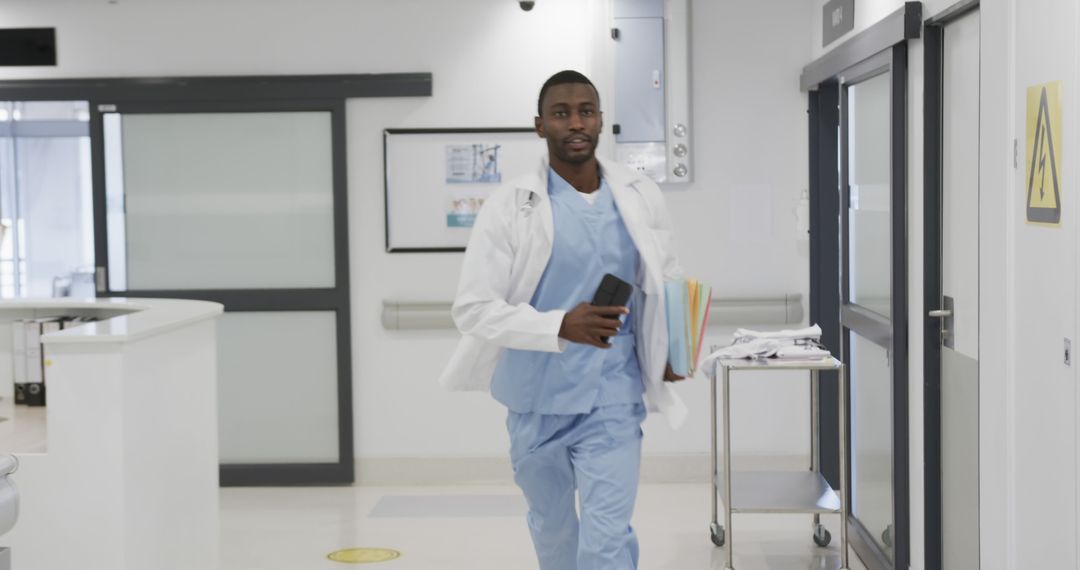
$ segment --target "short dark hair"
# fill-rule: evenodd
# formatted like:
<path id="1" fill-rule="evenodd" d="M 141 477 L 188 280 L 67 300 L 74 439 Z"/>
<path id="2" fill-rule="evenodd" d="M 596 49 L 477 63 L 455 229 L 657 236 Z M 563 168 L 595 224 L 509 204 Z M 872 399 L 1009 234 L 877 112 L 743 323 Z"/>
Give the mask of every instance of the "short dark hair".
<path id="1" fill-rule="evenodd" d="M 545 95 L 549 88 L 556 85 L 567 84 L 586 84 L 592 87 L 597 96 L 597 101 L 599 104 L 599 94 L 594 84 L 584 75 L 579 72 L 572 70 L 563 70 L 553 75 L 545 81 L 540 91 L 538 99 L 538 116 L 542 116 L 542 103 Z"/>

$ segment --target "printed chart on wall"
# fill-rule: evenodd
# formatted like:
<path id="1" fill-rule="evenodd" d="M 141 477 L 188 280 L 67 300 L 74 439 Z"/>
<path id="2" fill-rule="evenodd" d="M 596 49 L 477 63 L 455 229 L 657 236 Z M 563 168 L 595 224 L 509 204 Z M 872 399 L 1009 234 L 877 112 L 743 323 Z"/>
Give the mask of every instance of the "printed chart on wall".
<path id="1" fill-rule="evenodd" d="M 1026 175 L 1026 218 L 1028 223 L 1059 227 L 1061 219 L 1062 164 L 1061 144 L 1063 140 L 1061 106 L 1061 81 L 1028 87 L 1027 95 L 1026 128 L 1027 132 Z"/>
<path id="2" fill-rule="evenodd" d="M 538 168 L 540 159 L 546 152 L 546 146 L 532 128 L 516 129 L 410 129 L 388 130 L 384 132 L 386 216 L 386 246 L 388 252 L 461 251 L 466 245 L 477 216 L 486 199 L 502 183 Z"/>
<path id="3" fill-rule="evenodd" d="M 456 228 L 471 228 L 487 194 L 484 185 L 501 183 L 502 177 L 499 162 L 499 155 L 502 145 L 495 142 L 489 143 L 457 144 L 446 145 L 446 183 L 454 186 L 454 190 L 448 192 L 443 202 L 447 212 L 447 227 Z"/>

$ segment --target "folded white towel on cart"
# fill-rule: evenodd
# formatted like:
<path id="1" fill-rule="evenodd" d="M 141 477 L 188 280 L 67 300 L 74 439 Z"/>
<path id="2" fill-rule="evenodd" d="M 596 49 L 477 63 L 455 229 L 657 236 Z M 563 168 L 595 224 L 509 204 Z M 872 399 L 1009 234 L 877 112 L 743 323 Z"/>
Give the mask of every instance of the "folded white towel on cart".
<path id="1" fill-rule="evenodd" d="M 801 329 L 763 332 L 740 328 L 736 330 L 733 336 L 735 343 L 745 340 L 765 339 L 788 340 L 808 340 L 819 341 L 822 334 L 821 328 L 817 324 Z"/>
<path id="2" fill-rule="evenodd" d="M 802 329 L 760 332 L 741 328 L 735 331 L 732 344 L 721 348 L 708 355 L 698 367 L 710 374 L 714 373 L 715 361 L 719 359 L 736 359 L 743 358 L 756 359 L 775 358 L 792 360 L 822 358 L 830 356 L 830 352 L 819 344 L 822 332 L 817 324 Z"/>

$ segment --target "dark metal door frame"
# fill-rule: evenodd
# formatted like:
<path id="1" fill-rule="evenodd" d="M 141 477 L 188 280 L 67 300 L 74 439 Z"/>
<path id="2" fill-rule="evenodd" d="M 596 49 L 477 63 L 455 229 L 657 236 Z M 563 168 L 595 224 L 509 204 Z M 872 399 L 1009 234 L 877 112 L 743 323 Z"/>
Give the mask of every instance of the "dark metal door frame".
<path id="1" fill-rule="evenodd" d="M 929 311 L 941 308 L 943 291 L 942 274 L 942 231 L 944 104 L 944 38 L 947 25 L 979 9 L 980 0 L 962 0 L 926 21 L 924 27 L 925 88 L 924 100 L 924 300 L 922 324 L 924 332 L 924 376 L 925 524 L 925 567 L 929 570 L 942 570 L 943 562 L 942 432 L 941 372 L 941 321 L 929 316 Z"/>
<path id="2" fill-rule="evenodd" d="M 334 257 L 335 277 L 334 286 L 329 288 L 245 289 L 114 290 L 111 284 L 113 276 L 106 274 L 104 291 L 99 288 L 98 297 L 141 297 L 203 300 L 222 303 L 226 312 L 334 311 L 336 326 L 338 442 L 338 462 L 332 463 L 221 464 L 220 469 L 221 485 L 229 486 L 351 483 L 354 479 L 350 306 L 345 129 L 345 104 L 343 100 L 298 99 L 286 101 L 124 101 L 111 99 L 106 101 L 91 101 L 91 118 L 94 132 L 104 134 L 104 119 L 107 114 L 136 115 L 212 113 L 327 112 L 331 115 Z M 96 263 L 99 268 L 109 268 L 107 219 L 104 215 L 106 200 L 105 153 L 92 154 L 94 181 L 95 206 L 102 205 L 95 219 Z"/>
<path id="3" fill-rule="evenodd" d="M 822 330 L 822 343 L 836 353 L 840 348 L 839 223 L 839 162 L 836 150 L 839 146 L 839 84 L 834 80 L 819 85 L 817 90 L 808 93 L 809 102 L 810 198 L 809 243 L 810 252 L 809 307 L 810 322 L 819 324 Z M 835 442 L 839 440 L 838 401 L 838 373 L 822 371 L 820 375 L 818 404 L 819 408 L 819 464 L 823 474 L 833 488 L 840 488 L 839 447 Z"/>

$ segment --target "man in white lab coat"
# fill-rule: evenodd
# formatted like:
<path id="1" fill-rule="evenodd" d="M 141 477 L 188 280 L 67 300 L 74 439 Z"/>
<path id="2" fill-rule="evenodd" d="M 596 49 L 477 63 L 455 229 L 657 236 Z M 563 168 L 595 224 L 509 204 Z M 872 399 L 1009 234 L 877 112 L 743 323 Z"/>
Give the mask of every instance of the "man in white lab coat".
<path id="1" fill-rule="evenodd" d="M 596 158 L 595 151 L 603 125 L 598 93 L 592 83 L 580 73 L 565 70 L 549 78 L 540 91 L 535 129 L 547 141 L 548 156 L 536 173 L 508 183 L 493 193 L 478 214 L 466 252 L 452 317 L 464 336 L 439 382 L 453 389 L 488 389 L 507 409 L 514 477 L 529 503 L 528 524 L 542 570 L 625 570 L 637 567 L 638 543 L 630 523 L 638 481 L 643 420 L 647 410 L 665 412 L 673 426 L 681 423 L 687 412 L 669 384 L 684 378 L 674 375 L 669 365 L 663 281 L 682 276 L 672 245 L 671 225 L 659 187 L 639 172 Z M 634 294 L 625 308 L 589 304 L 602 277 L 609 272 L 634 286 Z M 580 494 L 580 518 L 575 507 L 575 495 Z"/>

